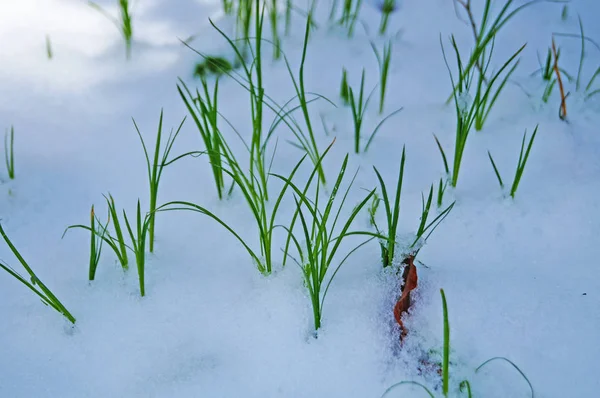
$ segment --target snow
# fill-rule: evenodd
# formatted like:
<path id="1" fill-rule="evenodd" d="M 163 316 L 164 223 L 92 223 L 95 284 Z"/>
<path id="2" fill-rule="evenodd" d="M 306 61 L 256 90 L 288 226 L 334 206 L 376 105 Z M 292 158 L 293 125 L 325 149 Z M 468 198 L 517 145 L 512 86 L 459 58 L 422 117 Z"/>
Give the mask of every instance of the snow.
<path id="1" fill-rule="evenodd" d="M 15 126 L 16 180 L 9 180 L 4 168 L 0 173 L 0 218 L 7 233 L 36 272 L 77 318 L 76 328 L 70 332 L 62 318 L 6 273 L 0 274 L 0 397 L 377 397 L 398 380 L 416 380 L 435 390 L 440 380 L 434 373 L 418 374 L 419 360 L 431 349 L 430 361 L 438 360 L 442 347 L 442 313 L 439 289 L 444 288 L 448 300 L 451 332 L 451 386 L 456 397 L 459 381 L 468 378 L 477 397 L 530 397 L 526 382 L 505 362 L 493 362 L 476 374 L 475 368 L 489 358 L 503 356 L 517 364 L 534 386 L 537 397 L 595 396 L 599 390 L 600 259 L 600 95 L 586 102 L 568 81 L 568 124 L 557 117 L 560 100 L 556 88 L 547 105 L 542 102 L 543 82 L 530 74 L 538 67 L 536 52 L 544 59 L 553 32 L 577 33 L 579 13 L 587 36 L 600 41 L 600 4 L 594 0 L 573 0 L 566 21 L 561 20 L 562 4 L 541 3 L 524 10 L 503 28 L 495 47 L 500 58 L 528 43 L 518 68 L 480 132 L 470 132 L 457 189 L 446 192 L 445 204 L 457 203 L 420 252 L 419 281 L 414 307 L 405 321 L 410 336 L 401 350 L 391 311 L 399 289 L 393 273 L 383 271 L 375 241 L 356 252 L 340 270 L 329 291 L 317 340 L 312 337 L 312 313 L 299 268 L 292 264 L 281 268 L 282 233 L 275 237 L 276 272 L 267 277 L 260 275 L 247 253 L 227 231 L 200 214 L 168 212 L 157 217 L 156 254 L 149 255 L 146 270 L 147 296 L 140 299 L 135 268 L 124 274 L 106 246 L 94 282 L 87 282 L 88 234 L 76 229 L 60 239 L 66 226 L 87 222 L 92 203 L 105 220 L 103 193 L 111 192 L 118 206 L 133 214 L 138 197 L 148 207 L 148 191 L 144 158 L 131 118 L 136 120 L 147 142 L 153 142 L 161 107 L 165 113 L 165 128 L 176 127 L 187 113 L 175 89 L 177 76 L 194 85 L 192 70 L 199 57 L 179 42 L 195 34 L 192 47 L 213 54 L 231 56 L 231 51 L 207 21 L 209 17 L 230 33 L 234 24 L 222 15 L 220 2 L 140 0 L 135 8 L 133 54 L 128 62 L 119 32 L 106 18 L 80 0 L 23 0 L 0 3 L 0 119 L 4 128 Z M 452 87 L 440 50 L 440 35 L 448 51 L 451 33 L 466 54 L 472 43 L 471 28 L 456 17 L 451 0 L 404 0 L 390 18 L 386 40 L 376 36 L 380 15 L 375 2 L 364 2 L 353 39 L 347 39 L 345 30 L 328 24 L 329 2 L 319 2 L 307 56 L 306 87 L 339 103 L 338 109 L 323 101 L 310 105 L 320 149 L 337 139 L 324 165 L 331 182 L 346 154 L 354 149 L 351 112 L 337 100 L 342 68 L 347 68 L 350 86 L 359 87 L 361 69 L 366 68 L 366 92 L 379 81 L 378 68 L 369 40 L 381 48 L 388 37 L 394 40 L 385 113 L 405 107 L 383 126 L 366 154 L 351 154 L 348 175 L 361 168 L 347 202 L 352 206 L 378 184 L 371 168 L 374 164 L 390 187 L 395 183 L 402 145 L 406 145 L 407 157 L 399 234 L 414 232 L 418 225 L 422 193 L 443 176 L 443 164 L 432 134 L 436 133 L 451 162 L 456 124 L 454 107 L 443 105 Z M 213 210 L 258 249 L 254 221 L 239 192 L 219 203 L 206 156 L 181 160 L 165 170 L 158 201 L 189 200 Z M 250 133 L 249 95 L 234 82 L 223 77 L 220 82 L 220 110 L 246 138 Z M 539 123 L 539 131 L 515 200 L 504 197 L 487 157 L 490 149 L 504 179 L 511 181 L 525 128 L 530 134 Z M 295 94 L 284 62 L 271 62 L 271 53 L 265 45 L 265 92 L 281 104 Z M 293 137 L 283 125 L 277 130 L 278 143 L 273 170 L 286 175 L 303 154 L 285 141 Z M 291 36 L 283 38 L 283 49 L 295 72 L 301 57 L 304 17 L 294 14 Z M 562 67 L 576 74 L 580 48 L 578 39 L 556 37 Z M 188 118 L 172 153 L 204 149 L 192 121 Z M 588 79 L 600 63 L 600 52 L 589 44 L 582 76 Z M 369 133 L 380 120 L 376 93 L 368 110 L 364 127 Z M 387 397 L 423 397 L 425 392 L 409 386 L 391 392 Z M 0 258 L 17 268 L 16 260 L 5 245 L 0 245 Z M 286 201 L 278 222 L 288 223 L 294 207 Z M 225 133 L 238 154 L 244 149 L 231 131 Z M 45 36 L 50 36 L 54 57 L 46 59 Z M 366 211 L 356 220 L 356 228 L 368 228 Z M 325 136 L 318 116 L 322 115 L 332 134 Z M 108 12 L 116 13 L 115 2 L 104 0 Z M 310 172 L 306 167 L 298 174 L 299 182 Z"/>

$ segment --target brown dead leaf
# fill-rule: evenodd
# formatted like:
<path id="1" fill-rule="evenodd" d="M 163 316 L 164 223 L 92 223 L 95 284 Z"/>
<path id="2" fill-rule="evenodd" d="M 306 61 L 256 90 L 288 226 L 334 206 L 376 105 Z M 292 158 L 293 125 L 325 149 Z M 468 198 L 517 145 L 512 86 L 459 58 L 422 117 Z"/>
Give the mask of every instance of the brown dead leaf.
<path id="1" fill-rule="evenodd" d="M 401 295 L 394 308 L 394 316 L 401 329 L 400 341 L 402 341 L 407 335 L 407 331 L 402 322 L 402 315 L 409 310 L 411 303 L 410 293 L 417 287 L 418 280 L 416 267 L 414 264 L 414 256 L 410 255 L 402 263 L 406 264 L 402 276 Z"/>

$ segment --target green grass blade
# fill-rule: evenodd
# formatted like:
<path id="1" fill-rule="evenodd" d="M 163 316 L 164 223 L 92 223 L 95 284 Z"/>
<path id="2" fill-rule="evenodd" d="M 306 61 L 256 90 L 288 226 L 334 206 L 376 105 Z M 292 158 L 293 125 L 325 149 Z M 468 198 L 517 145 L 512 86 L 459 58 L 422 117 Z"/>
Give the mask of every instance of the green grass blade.
<path id="1" fill-rule="evenodd" d="M 499 183 L 501 188 L 505 187 L 504 186 L 502 179 L 498 170 L 491 154 L 489 150 L 488 152 L 488 156 L 491 163 L 493 167 L 494 171 Z"/>

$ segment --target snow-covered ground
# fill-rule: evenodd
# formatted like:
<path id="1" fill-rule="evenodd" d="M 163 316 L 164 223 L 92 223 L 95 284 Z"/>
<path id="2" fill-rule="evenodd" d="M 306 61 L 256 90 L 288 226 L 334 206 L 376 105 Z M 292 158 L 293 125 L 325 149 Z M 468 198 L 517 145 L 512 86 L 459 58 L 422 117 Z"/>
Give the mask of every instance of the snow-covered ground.
<path id="1" fill-rule="evenodd" d="M 448 300 L 451 330 L 451 391 L 456 396 L 459 381 L 469 379 L 476 397 L 530 397 L 526 381 L 506 363 L 496 361 L 475 375 L 475 368 L 490 357 L 503 356 L 516 363 L 533 384 L 537 397 L 593 397 L 600 391 L 600 95 L 587 101 L 567 82 L 568 123 L 558 119 L 560 96 L 555 89 L 547 105 L 541 101 L 543 81 L 530 74 L 538 68 L 537 52 L 544 60 L 554 32 L 578 33 L 580 14 L 587 37 L 600 41 L 600 3 L 596 0 L 572 0 L 566 20 L 561 19 L 562 4 L 540 3 L 523 10 L 500 31 L 495 48 L 500 59 L 527 42 L 520 64 L 481 131 L 469 135 L 457 189 L 446 193 L 445 204 L 457 203 L 419 255 L 419 285 L 414 306 L 406 321 L 410 336 L 400 351 L 392 313 L 398 281 L 382 269 L 378 245 L 373 242 L 356 252 L 339 271 L 328 294 L 318 339 L 312 337 L 312 311 L 298 266 L 281 267 L 282 229 L 276 237 L 276 271 L 264 278 L 235 238 L 213 221 L 198 214 L 169 212 L 158 215 L 155 254 L 147 256 L 146 297 L 140 299 L 135 268 L 124 274 L 106 246 L 93 284 L 87 281 L 88 233 L 75 229 L 60 239 L 66 226 L 88 222 L 90 205 L 105 219 L 103 192 L 113 194 L 118 206 L 133 214 L 138 197 L 147 209 L 148 190 L 143 153 L 131 119 L 135 118 L 146 140 L 153 143 L 161 107 L 167 128 L 178 125 L 187 113 L 175 87 L 178 76 L 191 85 L 200 83 L 191 76 L 199 57 L 178 41 L 196 35 L 190 45 L 203 52 L 231 57 L 231 50 L 208 22 L 208 17 L 232 33 L 232 21 L 222 16 L 220 1 L 138 0 L 135 9 L 133 54 L 127 62 L 120 33 L 103 15 L 79 0 L 22 0 L 0 2 L 0 128 L 15 127 L 16 180 L 9 180 L 5 168 L 0 173 L 0 216 L 4 229 L 36 272 L 77 318 L 75 331 L 66 330 L 64 320 L 9 275 L 0 271 L 0 397 L 379 397 L 392 383 L 412 379 L 438 389 L 439 377 L 418 372 L 423 353 L 433 350 L 429 360 L 438 361 L 442 346 L 442 309 L 439 288 L 444 288 Z M 448 51 L 453 33 L 465 55 L 473 44 L 470 26 L 456 16 L 452 0 L 401 0 L 391 17 L 386 37 L 378 37 L 379 3 L 364 1 L 354 36 L 349 40 L 344 29 L 328 23 L 329 1 L 317 2 L 317 29 L 311 34 L 305 70 L 307 90 L 333 99 L 337 108 L 323 100 L 310 105 L 320 149 L 337 139 L 325 162 L 325 172 L 333 180 L 344 156 L 350 151 L 350 172 L 361 167 L 347 203 L 353 205 L 378 184 L 371 167 L 375 164 L 390 187 L 394 184 L 403 144 L 407 152 L 400 230 L 401 234 L 417 230 L 422 193 L 443 176 L 443 164 L 432 134 L 436 134 L 452 160 L 456 119 L 453 107 L 443 104 L 452 89 L 440 48 L 440 35 Z M 219 202 L 206 156 L 181 160 L 164 170 L 158 201 L 187 200 L 201 204 L 226 219 L 257 249 L 255 224 L 239 191 Z M 385 113 L 405 107 L 384 125 L 367 153 L 354 155 L 351 111 L 338 98 L 342 67 L 347 69 L 351 86 L 357 87 L 364 67 L 368 92 L 379 80 L 378 66 L 369 41 L 381 48 L 389 38 L 394 42 Z M 250 132 L 249 94 L 232 79 L 220 79 L 220 109 L 247 140 Z M 515 200 L 504 198 L 486 154 L 490 149 L 505 180 L 512 179 L 524 130 L 532 131 L 539 123 L 539 131 Z M 271 50 L 264 46 L 265 92 L 281 104 L 295 94 L 284 61 L 271 62 Z M 273 171 L 286 174 L 303 154 L 287 142 L 293 135 L 281 124 Z M 294 71 L 299 67 L 305 18 L 297 12 L 293 17 L 291 34 L 283 39 L 283 49 Z M 576 76 L 580 49 L 579 39 L 558 37 L 561 66 Z M 173 149 L 174 153 L 205 149 L 193 122 L 188 118 Z M 582 78 L 586 83 L 600 64 L 600 51 L 588 41 Z M 376 97 L 367 111 L 365 130 L 369 131 L 379 122 Z M 408 386 L 388 396 L 425 397 L 424 391 Z M 6 245 L 1 244 L 0 258 L 15 268 L 19 265 Z M 288 200 L 277 222 L 288 224 L 294 208 Z M 244 148 L 231 130 L 223 132 L 239 154 Z M 369 228 L 365 211 L 356 219 L 356 228 Z M 332 132 L 326 137 L 318 117 L 322 116 Z M 100 2 L 114 15 L 116 1 Z M 46 55 L 46 36 L 52 44 L 53 58 Z M 482 1 L 475 1 L 475 17 L 480 15 Z M 309 2 L 295 4 L 304 11 Z"/>

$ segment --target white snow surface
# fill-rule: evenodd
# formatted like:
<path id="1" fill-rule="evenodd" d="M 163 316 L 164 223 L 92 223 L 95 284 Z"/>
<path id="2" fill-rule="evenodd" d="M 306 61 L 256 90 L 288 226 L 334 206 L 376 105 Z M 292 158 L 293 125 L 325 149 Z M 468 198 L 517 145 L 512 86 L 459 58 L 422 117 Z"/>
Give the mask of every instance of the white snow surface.
<path id="1" fill-rule="evenodd" d="M 0 216 L 4 229 L 36 272 L 77 318 L 76 329 L 69 333 L 62 318 L 6 273 L 0 272 L 0 398 L 38 397 L 378 397 L 392 384 L 406 379 L 424 383 L 440 397 L 439 376 L 418 371 L 420 357 L 431 350 L 430 360 L 437 361 L 442 348 L 443 326 L 440 287 L 447 293 L 451 331 L 451 396 L 462 396 L 457 389 L 460 380 L 469 379 L 476 397 L 530 397 L 526 382 L 507 362 L 494 362 L 476 374 L 477 365 L 497 355 L 512 360 L 530 379 L 537 397 L 597 397 L 600 390 L 600 95 L 586 102 L 568 81 L 568 123 L 558 119 L 559 95 L 556 89 L 547 105 L 541 101 L 543 82 L 530 74 L 538 68 L 537 53 L 544 60 L 553 32 L 578 33 L 580 14 L 587 37 L 600 41 L 600 3 L 596 0 L 571 0 L 567 20 L 561 18 L 562 4 L 540 3 L 525 9 L 503 28 L 496 43 L 498 60 L 527 42 L 519 65 L 481 132 L 472 131 L 467 143 L 457 189 L 447 192 L 444 203 L 457 205 L 419 253 L 419 285 L 411 314 L 405 318 L 410 337 L 400 350 L 392 310 L 399 288 L 397 279 L 382 270 L 377 243 L 372 242 L 355 253 L 340 270 L 329 291 L 317 340 L 311 336 L 312 313 L 299 268 L 291 263 L 282 269 L 283 229 L 275 239 L 276 271 L 263 277 L 234 237 L 212 220 L 199 214 L 169 212 L 158 215 L 155 254 L 147 256 L 145 298 L 139 296 L 135 266 L 125 275 L 106 245 L 94 283 L 87 282 L 88 233 L 75 229 L 60 239 L 66 226 L 88 222 L 90 205 L 105 219 L 103 193 L 112 193 L 119 207 L 133 214 L 138 197 L 148 207 L 148 190 L 144 157 L 131 117 L 152 147 L 160 110 L 164 109 L 166 129 L 178 125 L 187 112 L 175 88 L 178 76 L 194 87 L 193 67 L 200 57 L 178 41 L 196 35 L 191 45 L 204 53 L 232 56 L 227 44 L 208 23 L 208 18 L 231 33 L 233 23 L 222 15 L 219 1 L 139 0 L 135 9 L 133 55 L 127 62 L 121 37 L 110 21 L 80 0 L 19 0 L 0 3 L 0 128 L 15 127 L 16 180 L 9 180 L 4 167 L 0 172 Z M 453 106 L 443 104 L 452 89 L 439 44 L 441 38 L 454 66 L 449 37 L 453 33 L 465 57 L 473 42 L 470 26 L 456 16 L 451 0 L 403 0 L 391 17 L 386 37 L 377 36 L 380 16 L 376 1 L 364 2 L 353 39 L 342 28 L 328 23 L 329 3 L 321 0 L 316 9 L 317 28 L 310 36 L 306 68 L 306 89 L 333 99 L 338 108 L 322 100 L 309 105 L 320 149 L 337 139 L 325 162 L 326 174 L 333 181 L 344 156 L 350 151 L 349 172 L 360 169 L 347 203 L 353 205 L 378 184 L 371 166 L 376 166 L 390 187 L 394 185 L 403 144 L 407 152 L 400 230 L 404 234 L 417 230 L 422 193 L 443 176 L 443 166 L 432 132 L 438 136 L 451 162 L 456 122 Z M 255 223 L 239 191 L 219 202 L 206 156 L 181 160 L 164 170 L 158 201 L 190 200 L 215 211 L 258 249 Z M 369 41 L 381 48 L 388 38 L 394 41 L 385 113 L 405 107 L 383 127 L 367 153 L 354 155 L 351 111 L 337 100 L 342 68 L 347 68 L 351 86 L 357 87 L 364 67 L 368 92 L 378 83 L 379 71 Z M 248 140 L 251 126 L 248 93 L 230 78 L 220 79 L 220 110 Z M 515 200 L 503 196 L 486 154 L 490 149 L 505 180 L 511 182 L 525 128 L 530 133 L 539 123 L 539 131 Z M 273 62 L 270 49 L 265 44 L 264 67 L 266 93 L 281 104 L 295 94 L 284 61 Z M 272 171 L 287 174 L 303 154 L 285 141 L 294 138 L 281 124 Z M 294 13 L 291 34 L 281 44 L 293 70 L 297 72 L 302 48 L 304 16 Z M 558 37 L 562 67 L 576 75 L 580 48 L 578 39 Z M 191 119 L 187 119 L 172 153 L 205 149 Z M 586 83 L 600 63 L 600 51 L 588 41 L 582 77 Z M 367 112 L 364 131 L 371 131 L 379 121 L 376 93 Z M 425 397 L 424 391 L 408 386 L 389 393 L 394 397 Z M 0 258 L 18 269 L 18 263 L 6 245 L 1 244 Z M 231 130 L 223 130 L 234 150 L 241 154 L 244 148 Z M 277 222 L 287 224 L 295 208 L 287 201 Z M 355 221 L 355 228 L 369 228 L 365 211 Z M 54 57 L 46 58 L 45 36 L 50 36 Z M 321 114 L 332 132 L 326 136 L 319 120 Z M 100 2 L 114 14 L 116 1 Z M 482 1 L 475 1 L 475 16 L 480 15 Z M 300 182 L 310 171 L 305 166 L 297 178 Z"/>

